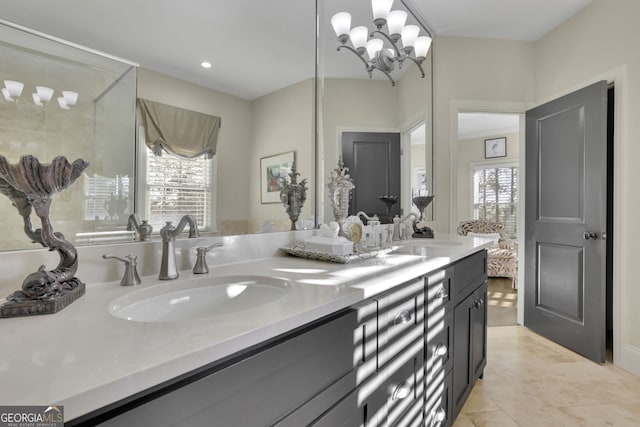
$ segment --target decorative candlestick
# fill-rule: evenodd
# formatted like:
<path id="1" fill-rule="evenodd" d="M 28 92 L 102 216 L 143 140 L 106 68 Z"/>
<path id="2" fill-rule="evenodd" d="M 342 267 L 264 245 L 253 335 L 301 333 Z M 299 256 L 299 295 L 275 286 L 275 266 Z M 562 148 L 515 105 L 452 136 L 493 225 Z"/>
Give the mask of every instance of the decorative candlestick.
<path id="1" fill-rule="evenodd" d="M 419 225 L 425 218 L 424 211 L 428 205 L 432 202 L 434 196 L 417 196 L 412 198 L 413 202 L 420 212 L 420 218 L 413 223 L 413 228 L 414 232 L 412 236 L 414 238 L 433 238 L 434 234 L 432 229 L 426 225 L 420 226 Z"/>
<path id="2" fill-rule="evenodd" d="M 349 169 L 345 166 L 341 155 L 338 160 L 338 167 L 331 172 L 331 177 L 329 182 L 326 186 L 329 191 L 329 197 L 333 210 L 335 220 L 339 225 L 339 235 L 344 235 L 344 231 L 343 226 L 348 214 L 350 194 L 355 187 L 348 173 Z"/>
<path id="3" fill-rule="evenodd" d="M 7 297 L 7 302 L 0 306 L 0 317 L 13 317 L 55 313 L 70 304 L 85 293 L 85 284 L 74 276 L 78 267 L 77 251 L 73 245 L 64 239 L 62 233 L 55 233 L 49 218 L 51 201 L 53 194 L 62 191 L 72 184 L 89 164 L 82 159 L 78 159 L 71 164 L 62 156 L 55 157 L 51 164 L 44 165 L 31 155 L 23 156 L 17 164 L 10 165 L 6 158 L 0 155 L 0 192 L 8 197 L 23 217 L 25 232 L 33 241 L 59 253 L 60 261 L 55 269 L 46 272 L 44 264 L 35 272 L 28 275 L 23 281 L 22 289 Z M 30 214 L 32 208 L 41 221 L 42 229 L 31 230 Z"/>
<path id="4" fill-rule="evenodd" d="M 296 230 L 296 224 L 302 209 L 303 205 L 306 200 L 306 193 L 307 189 L 306 185 L 307 179 L 303 179 L 300 183 L 297 183 L 297 177 L 301 174 L 297 173 L 295 162 L 294 162 L 290 173 L 288 174 L 291 180 L 290 184 L 283 177 L 282 182 L 282 187 L 280 195 L 281 200 L 291 221 L 291 229 L 292 231 Z"/>

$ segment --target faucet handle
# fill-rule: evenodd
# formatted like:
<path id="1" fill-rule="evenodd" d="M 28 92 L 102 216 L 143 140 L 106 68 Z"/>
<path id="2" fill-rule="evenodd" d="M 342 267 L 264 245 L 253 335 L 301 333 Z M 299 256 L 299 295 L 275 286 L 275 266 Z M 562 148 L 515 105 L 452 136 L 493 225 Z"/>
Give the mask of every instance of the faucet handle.
<path id="1" fill-rule="evenodd" d="M 123 286 L 131 286 L 136 285 L 141 283 L 140 277 L 137 271 L 137 256 L 133 255 L 126 255 L 124 259 L 117 256 L 109 254 L 102 254 L 103 259 L 115 259 L 125 263 L 125 271 L 120 283 L 122 287 Z"/>
<path id="2" fill-rule="evenodd" d="M 196 248 L 197 253 L 196 262 L 192 272 L 195 274 L 205 274 L 209 272 L 209 270 L 206 259 L 206 254 L 215 247 L 220 247 L 224 245 L 221 243 L 215 243 L 208 247 L 200 247 Z"/>

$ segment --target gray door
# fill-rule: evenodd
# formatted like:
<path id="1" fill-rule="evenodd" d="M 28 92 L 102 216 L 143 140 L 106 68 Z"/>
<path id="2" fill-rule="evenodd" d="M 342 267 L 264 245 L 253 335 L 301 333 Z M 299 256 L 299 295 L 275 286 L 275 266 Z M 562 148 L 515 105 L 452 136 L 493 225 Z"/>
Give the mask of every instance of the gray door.
<path id="1" fill-rule="evenodd" d="M 606 249 L 603 233 L 606 229 L 606 146 L 607 83 L 603 81 L 530 110 L 526 115 L 526 200 L 525 223 L 525 301 L 524 324 L 530 329 L 597 362 L 603 362 L 605 355 L 605 331 L 606 301 L 605 295 Z"/>
<path id="2" fill-rule="evenodd" d="M 349 168 L 355 187 L 352 193 L 352 200 L 350 204 L 349 214 L 353 215 L 362 210 L 369 215 L 378 214 L 382 223 L 390 223 L 393 216 L 401 214 L 400 209 L 401 204 L 400 195 L 400 133 L 372 132 L 342 132 L 342 154 L 345 165 Z M 392 206 L 390 218 L 387 214 L 387 206 L 378 198 L 382 196 L 394 196 L 398 197 L 398 202 Z"/>

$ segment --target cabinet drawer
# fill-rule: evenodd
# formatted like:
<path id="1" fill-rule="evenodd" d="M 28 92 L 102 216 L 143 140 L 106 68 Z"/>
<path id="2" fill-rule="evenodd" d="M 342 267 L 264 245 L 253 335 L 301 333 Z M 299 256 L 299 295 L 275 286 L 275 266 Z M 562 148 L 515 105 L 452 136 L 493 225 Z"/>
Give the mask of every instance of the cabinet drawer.
<path id="1" fill-rule="evenodd" d="M 452 309 L 451 297 L 453 289 L 452 289 L 454 278 L 454 267 L 450 267 L 431 274 L 427 278 L 427 313 L 436 311 L 440 308 L 445 308 L 447 311 Z"/>
<path id="2" fill-rule="evenodd" d="M 353 306 L 353 308 L 357 314 L 357 327 L 354 332 L 353 347 L 353 364 L 356 368 L 357 376 L 357 384 L 360 384 L 377 371 L 378 365 L 377 357 L 378 345 L 378 302 L 374 300 L 369 300 Z"/>
<path id="3" fill-rule="evenodd" d="M 486 264 L 487 254 L 485 249 L 461 260 L 454 264 L 454 269 L 453 292 L 452 294 L 453 304 L 456 305 L 476 289 L 478 285 L 486 280 Z"/>
<path id="4" fill-rule="evenodd" d="M 378 368 L 380 369 L 398 355 L 404 353 L 407 348 L 417 343 L 423 343 L 424 325 L 424 280 L 422 278 L 411 282 L 390 293 L 376 299 L 378 303 Z"/>
<path id="5" fill-rule="evenodd" d="M 451 426 L 453 421 L 452 384 L 452 375 L 450 371 L 446 376 L 442 370 L 434 378 L 427 383 L 427 400 L 425 406 L 425 427 L 444 427 Z"/>
<path id="6" fill-rule="evenodd" d="M 386 426 L 422 426 L 423 422 L 423 406 L 424 396 L 423 365 L 418 354 L 401 364 L 399 360 L 391 362 L 385 369 L 388 375 L 386 409 Z"/>
<path id="7" fill-rule="evenodd" d="M 451 370 L 453 362 L 452 354 L 453 344 L 453 311 L 447 312 L 442 308 L 431 315 L 427 321 L 428 329 L 427 328 L 426 355 L 425 353 L 427 372 L 427 382 L 442 370 L 446 374 Z"/>

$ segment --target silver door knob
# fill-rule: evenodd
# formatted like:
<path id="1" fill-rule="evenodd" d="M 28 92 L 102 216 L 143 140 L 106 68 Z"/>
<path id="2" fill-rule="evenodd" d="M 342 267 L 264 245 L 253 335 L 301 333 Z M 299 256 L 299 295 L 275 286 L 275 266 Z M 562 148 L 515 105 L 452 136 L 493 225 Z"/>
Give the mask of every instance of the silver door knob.
<path id="1" fill-rule="evenodd" d="M 598 238 L 597 233 L 596 233 L 592 231 L 585 231 L 583 235 L 584 239 L 587 240 L 593 239 L 594 240 Z"/>

